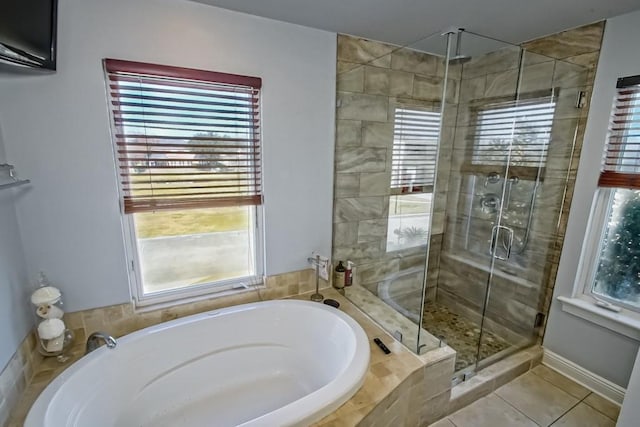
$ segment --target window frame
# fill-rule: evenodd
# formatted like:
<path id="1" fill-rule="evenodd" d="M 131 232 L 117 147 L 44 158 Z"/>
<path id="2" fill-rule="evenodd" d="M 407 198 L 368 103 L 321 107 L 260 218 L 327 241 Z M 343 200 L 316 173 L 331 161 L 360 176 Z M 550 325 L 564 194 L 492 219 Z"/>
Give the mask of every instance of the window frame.
<path id="1" fill-rule="evenodd" d="M 580 258 L 576 283 L 580 295 L 586 297 L 593 302 L 600 300 L 625 309 L 640 315 L 640 307 L 635 306 L 613 298 L 593 292 L 598 264 L 599 258 L 603 247 L 608 215 L 612 205 L 615 192 L 618 188 L 614 187 L 598 187 L 594 196 L 588 224 L 583 245 L 582 253 Z"/>
<path id="2" fill-rule="evenodd" d="M 560 295 L 556 298 L 561 302 L 563 311 L 581 318 L 636 340 L 640 340 L 640 308 L 612 298 L 593 293 L 598 262 L 602 247 L 609 210 L 616 190 L 625 188 L 639 190 L 637 186 L 633 187 L 625 186 L 628 180 L 602 182 L 602 178 L 606 170 L 603 159 L 607 158 L 609 146 L 609 129 L 601 143 L 600 147 L 602 154 L 598 171 L 598 179 L 593 182 L 593 196 L 586 227 L 573 284 L 573 289 L 570 297 Z M 608 120 L 610 124 L 616 109 L 616 103 L 618 99 L 618 90 L 624 83 L 640 84 L 640 76 L 618 79 L 615 92 L 611 92 L 611 101 Z M 598 301 L 608 303 L 620 310 L 612 311 L 596 305 Z"/>
<path id="3" fill-rule="evenodd" d="M 124 200 L 126 192 L 123 187 L 122 180 L 118 178 L 120 167 L 118 148 L 114 141 L 117 133 L 117 126 L 114 119 L 111 104 L 108 73 L 105 68 L 104 79 L 109 120 L 110 138 L 118 191 L 120 213 L 125 250 L 127 275 L 131 294 L 135 308 L 143 311 L 186 303 L 214 297 L 219 297 L 264 288 L 265 280 L 264 274 L 265 268 L 264 203 L 264 189 L 262 188 L 262 204 L 243 205 L 250 210 L 249 219 L 252 231 L 249 235 L 249 244 L 253 249 L 252 253 L 255 275 L 190 285 L 154 292 L 144 292 L 144 283 L 142 277 L 141 259 L 135 225 L 134 213 L 126 213 Z M 244 79 L 261 79 L 216 72 L 126 61 L 110 60 L 141 68 L 136 71 L 144 75 L 145 66 L 149 66 L 151 71 L 161 67 L 169 77 L 198 80 L 203 75 L 215 78 L 232 79 L 225 84 L 236 84 L 241 85 Z M 263 168 L 264 156 L 261 155 L 259 176 L 262 183 L 264 178 Z M 258 119 L 262 122 L 262 96 L 259 96 Z M 261 125 L 259 129 L 259 141 L 263 142 Z M 188 210 L 193 208 L 186 207 L 176 210 Z M 235 78 L 239 79 L 236 83 Z"/>
<path id="4" fill-rule="evenodd" d="M 220 297 L 253 289 L 264 287 L 264 239 L 263 226 L 264 222 L 263 205 L 249 206 L 253 212 L 249 220 L 253 222 L 253 233 L 249 233 L 250 243 L 254 248 L 254 263 L 256 272 L 255 276 L 249 276 L 210 282 L 150 293 L 145 293 L 136 233 L 134 217 L 135 213 L 125 214 L 121 207 L 121 215 L 123 226 L 125 242 L 125 250 L 127 257 L 127 269 L 131 293 L 136 307 L 141 308 L 152 306 L 162 306 L 175 305 L 213 297 Z"/>
<path id="5" fill-rule="evenodd" d="M 617 300 L 593 294 L 591 290 L 593 286 L 597 267 L 597 260 L 604 236 L 609 204 L 615 188 L 596 187 L 581 249 L 571 295 L 567 296 L 560 295 L 556 297 L 560 301 L 562 311 L 586 320 L 600 326 L 635 340 L 640 340 L 640 312 L 637 307 L 629 306 Z M 620 311 L 616 312 L 595 305 L 600 300 L 620 308 Z"/>
<path id="6" fill-rule="evenodd" d="M 620 125 L 620 97 L 622 91 L 631 91 L 640 85 L 640 76 L 618 78 L 616 85 L 616 89 L 609 115 L 609 125 L 604 146 L 602 163 L 598 182 L 593 200 L 580 258 L 575 287 L 581 285 L 580 294 L 596 301 L 604 301 L 615 306 L 626 309 L 640 316 L 640 307 L 603 295 L 594 292 L 596 275 L 603 246 L 607 223 L 616 191 L 622 189 L 640 190 L 637 183 L 638 172 L 630 172 L 618 169 L 621 160 L 620 151 L 626 149 L 628 142 L 631 149 L 637 149 L 638 143 L 625 141 L 630 137 L 637 137 L 626 133 L 636 128 L 627 127 L 628 118 L 624 119 L 625 126 L 622 134 L 616 135 L 619 130 L 615 128 Z M 635 118 L 636 113 L 632 111 L 630 124 L 638 122 Z M 620 179 L 620 175 L 631 179 Z M 615 156 L 612 160 L 612 152 Z"/>

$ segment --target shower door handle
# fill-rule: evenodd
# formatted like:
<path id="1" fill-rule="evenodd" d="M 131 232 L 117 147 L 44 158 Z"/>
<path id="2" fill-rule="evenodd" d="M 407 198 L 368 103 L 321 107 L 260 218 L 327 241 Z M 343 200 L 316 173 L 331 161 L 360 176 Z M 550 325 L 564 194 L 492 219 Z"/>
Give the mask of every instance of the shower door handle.
<path id="1" fill-rule="evenodd" d="M 508 260 L 510 256 L 514 237 L 514 232 L 511 228 L 501 225 L 497 225 L 492 228 L 492 235 L 490 243 L 490 253 L 494 258 L 502 260 Z M 508 234 L 508 238 L 507 243 L 505 247 L 506 252 L 505 257 L 497 255 L 497 243 L 500 236 L 500 231 L 502 230 Z"/>

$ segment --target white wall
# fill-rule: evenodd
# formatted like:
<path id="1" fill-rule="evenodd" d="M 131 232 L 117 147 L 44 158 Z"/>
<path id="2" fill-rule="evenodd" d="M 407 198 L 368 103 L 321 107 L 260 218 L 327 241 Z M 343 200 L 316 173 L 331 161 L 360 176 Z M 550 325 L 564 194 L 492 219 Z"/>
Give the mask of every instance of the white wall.
<path id="1" fill-rule="evenodd" d="M 621 386 L 626 387 L 638 349 L 638 342 L 564 312 L 556 298 L 561 295 L 571 296 L 593 196 L 596 189 L 617 78 L 640 74 L 640 11 L 607 20 L 595 82 L 572 206 L 558 273 L 551 310 L 543 345 L 552 351 Z"/>
<path id="2" fill-rule="evenodd" d="M 630 377 L 628 386 L 625 395 L 622 407 L 616 426 L 619 427 L 636 427 L 640 418 L 640 407 L 637 402 L 640 402 L 640 352 L 636 357 L 634 367 Z"/>
<path id="3" fill-rule="evenodd" d="M 59 0 L 58 72 L 47 76 L 0 76 L 0 115 L 3 121 L 7 153 L 33 181 L 33 189 L 17 206 L 28 269 L 32 277 L 41 269 L 64 291 L 68 309 L 76 310 L 125 302 L 130 300 L 103 76 L 101 60 L 107 57 L 257 76 L 263 79 L 263 124 L 266 239 L 266 273 L 270 275 L 305 268 L 307 256 L 314 250 L 330 254 L 331 233 L 335 92 L 335 34 L 228 11 L 182 0 Z"/>
<path id="4" fill-rule="evenodd" d="M 28 292 L 29 288 L 22 245 L 19 234 L 15 205 L 15 201 L 28 189 L 22 187 L 18 189 L 8 189 L 0 190 L 0 344 L 0 372 L 1 372 L 24 338 L 31 325 L 31 319 L 28 313 L 29 307 Z M 2 130 L 0 127 L 0 164 L 7 162 L 2 137 Z"/>

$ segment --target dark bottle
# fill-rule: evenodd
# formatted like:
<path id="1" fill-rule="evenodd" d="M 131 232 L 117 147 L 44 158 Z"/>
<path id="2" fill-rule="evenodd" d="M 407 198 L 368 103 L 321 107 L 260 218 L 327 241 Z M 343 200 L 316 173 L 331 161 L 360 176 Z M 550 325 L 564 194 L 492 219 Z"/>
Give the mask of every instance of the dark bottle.
<path id="1" fill-rule="evenodd" d="M 346 270 L 341 260 L 339 262 L 335 269 L 334 276 L 334 281 L 333 285 L 336 289 L 340 289 L 344 288 L 345 282 L 345 272 Z"/>

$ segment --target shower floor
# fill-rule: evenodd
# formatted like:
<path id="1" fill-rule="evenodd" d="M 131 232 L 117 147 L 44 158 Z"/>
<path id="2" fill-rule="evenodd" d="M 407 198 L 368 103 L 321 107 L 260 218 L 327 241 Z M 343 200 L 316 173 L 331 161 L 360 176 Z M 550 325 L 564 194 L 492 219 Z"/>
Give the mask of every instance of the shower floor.
<path id="1" fill-rule="evenodd" d="M 480 325 L 464 317 L 450 311 L 446 306 L 436 303 L 428 303 L 425 307 L 422 327 L 436 337 L 443 337 L 449 346 L 457 351 L 455 370 L 458 371 L 475 364 L 478 350 L 478 342 L 480 338 Z M 482 341 L 480 347 L 480 357 L 483 359 L 511 347 L 508 342 L 494 334 L 485 330 L 482 336 Z"/>

